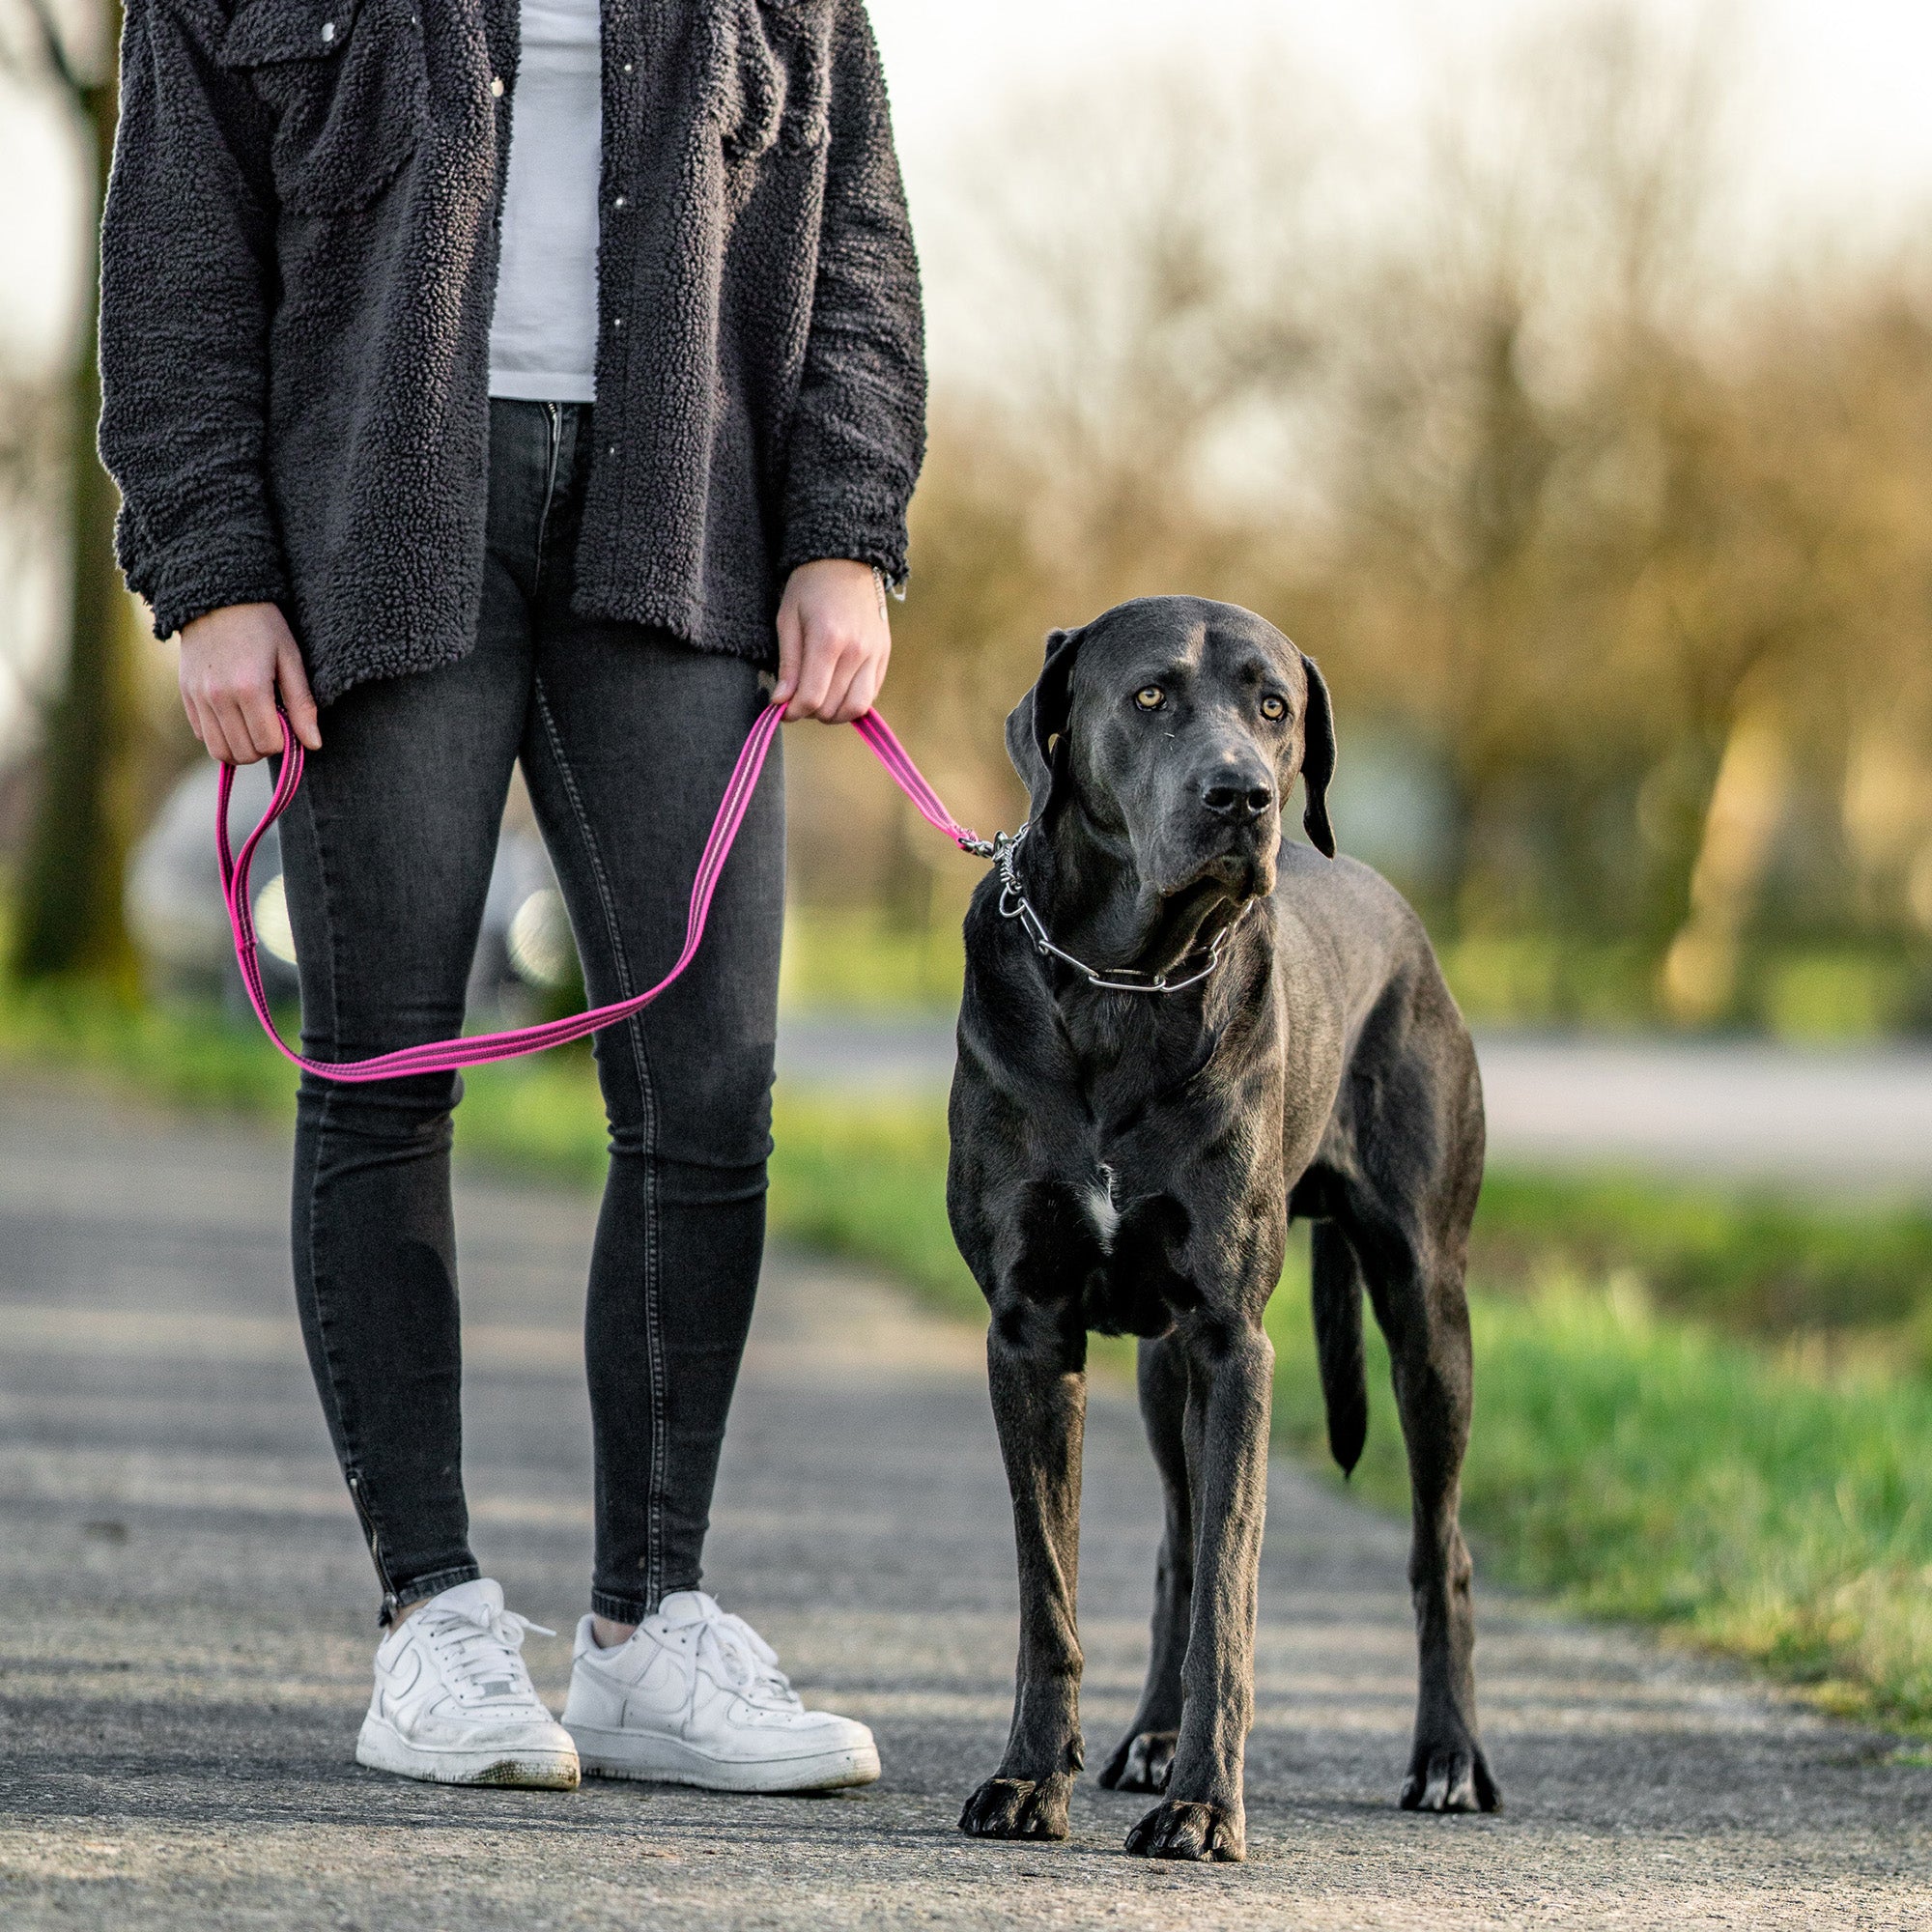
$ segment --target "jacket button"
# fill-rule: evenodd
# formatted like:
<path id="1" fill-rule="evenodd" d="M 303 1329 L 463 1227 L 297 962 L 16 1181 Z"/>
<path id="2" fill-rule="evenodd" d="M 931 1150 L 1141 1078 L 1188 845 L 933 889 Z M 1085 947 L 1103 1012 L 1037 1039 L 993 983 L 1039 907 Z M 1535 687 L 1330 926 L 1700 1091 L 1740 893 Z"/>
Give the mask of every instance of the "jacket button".
<path id="1" fill-rule="evenodd" d="M 624 210 L 628 204 L 626 195 L 618 194 L 613 199 L 613 209 L 620 211 Z"/>
<path id="2" fill-rule="evenodd" d="M 624 74 L 629 75 L 633 73 L 634 70 L 634 63 L 628 61 L 623 64 L 622 71 Z"/>
<path id="3" fill-rule="evenodd" d="M 498 76 L 494 76 L 490 83 L 490 93 L 495 98 L 500 99 L 505 92 L 503 80 Z"/>
<path id="4" fill-rule="evenodd" d="M 322 23 L 320 30 L 320 37 L 325 44 L 331 43 L 336 36 L 336 26 L 332 20 L 327 20 Z"/>
<path id="5" fill-rule="evenodd" d="M 619 447 L 619 443 L 613 442 L 607 446 L 607 454 L 614 458 L 618 453 Z"/>

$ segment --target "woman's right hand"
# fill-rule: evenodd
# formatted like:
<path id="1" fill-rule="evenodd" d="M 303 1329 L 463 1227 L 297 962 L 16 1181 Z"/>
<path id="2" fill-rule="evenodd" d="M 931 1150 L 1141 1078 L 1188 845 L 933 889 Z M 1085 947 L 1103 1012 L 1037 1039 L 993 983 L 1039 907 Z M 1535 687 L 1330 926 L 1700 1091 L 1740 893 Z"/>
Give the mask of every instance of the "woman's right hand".
<path id="1" fill-rule="evenodd" d="M 246 603 L 216 610 L 187 623 L 180 633 L 179 687 L 190 725 L 213 758 L 234 765 L 249 764 L 282 750 L 283 735 L 276 710 L 277 696 L 298 741 L 309 751 L 321 750 L 318 715 L 296 640 L 278 606 L 272 603 Z"/>

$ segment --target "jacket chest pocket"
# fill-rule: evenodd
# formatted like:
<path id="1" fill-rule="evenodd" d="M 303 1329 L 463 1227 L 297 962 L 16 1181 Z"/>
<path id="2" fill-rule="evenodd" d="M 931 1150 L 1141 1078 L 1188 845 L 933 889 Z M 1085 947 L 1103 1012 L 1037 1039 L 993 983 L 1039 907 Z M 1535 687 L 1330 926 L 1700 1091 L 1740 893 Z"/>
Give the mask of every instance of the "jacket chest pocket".
<path id="1" fill-rule="evenodd" d="M 726 150 L 735 159 L 753 159 L 775 149 L 793 152 L 821 148 L 828 139 L 833 0 L 722 0 L 736 31 L 731 88 L 724 102 L 724 137 Z"/>
<path id="2" fill-rule="evenodd" d="M 427 84 L 419 20 L 408 0 L 243 0 L 220 46 L 220 65 L 246 72 L 275 123 L 270 161 L 282 206 L 300 213 L 327 214 L 354 210 L 373 200 L 393 180 L 422 138 L 427 117 Z"/>

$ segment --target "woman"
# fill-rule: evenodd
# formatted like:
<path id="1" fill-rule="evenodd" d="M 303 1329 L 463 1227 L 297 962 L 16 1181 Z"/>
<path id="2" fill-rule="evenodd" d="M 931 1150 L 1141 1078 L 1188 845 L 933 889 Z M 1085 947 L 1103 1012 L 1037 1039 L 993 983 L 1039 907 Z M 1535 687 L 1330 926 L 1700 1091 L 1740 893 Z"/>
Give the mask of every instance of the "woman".
<path id="1" fill-rule="evenodd" d="M 242 764 L 279 751 L 278 700 L 312 758 L 281 837 L 310 1057 L 348 1060 L 456 1033 L 512 767 L 521 762 L 598 1004 L 651 984 L 677 951 L 690 877 L 736 750 L 768 698 L 796 718 L 849 722 L 874 701 L 891 649 L 882 591 L 904 577 L 904 515 L 923 453 L 924 390 L 918 276 L 875 48 L 861 0 L 128 0 L 122 120 L 102 236 L 102 452 L 122 487 L 121 561 L 164 637 L 178 633 L 186 714 L 212 755 Z M 351 1086 L 302 1078 L 292 1222 L 297 1296 L 316 1385 L 383 1590 L 383 1638 L 359 1761 L 419 1778 L 572 1786 L 582 1769 L 751 1790 L 820 1789 L 878 1775 L 865 1726 L 801 1707 L 762 1640 L 697 1588 L 713 1477 L 760 1264 L 782 891 L 782 806 L 775 770 L 747 816 L 696 964 L 662 1001 L 596 1043 L 612 1152 L 590 1274 L 585 1340 L 595 1435 L 595 1575 L 562 1726 L 537 1697 L 518 1652 L 525 1628 L 471 1554 L 460 1467 L 459 1333 L 449 1175 L 454 1075 Z"/>

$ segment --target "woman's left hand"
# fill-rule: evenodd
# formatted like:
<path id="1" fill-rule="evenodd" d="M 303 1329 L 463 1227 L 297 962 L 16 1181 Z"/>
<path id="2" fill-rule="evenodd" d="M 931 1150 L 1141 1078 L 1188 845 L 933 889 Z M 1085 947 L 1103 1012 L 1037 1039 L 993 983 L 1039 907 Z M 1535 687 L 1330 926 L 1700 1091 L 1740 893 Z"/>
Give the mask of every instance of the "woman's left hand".
<path id="1" fill-rule="evenodd" d="M 785 705 L 786 722 L 812 717 L 829 724 L 848 724 L 872 708 L 883 683 L 891 653 L 891 637 L 882 578 L 867 564 L 834 557 L 800 565 L 789 577 L 777 620 L 780 647 L 779 678 L 773 700 Z"/>

